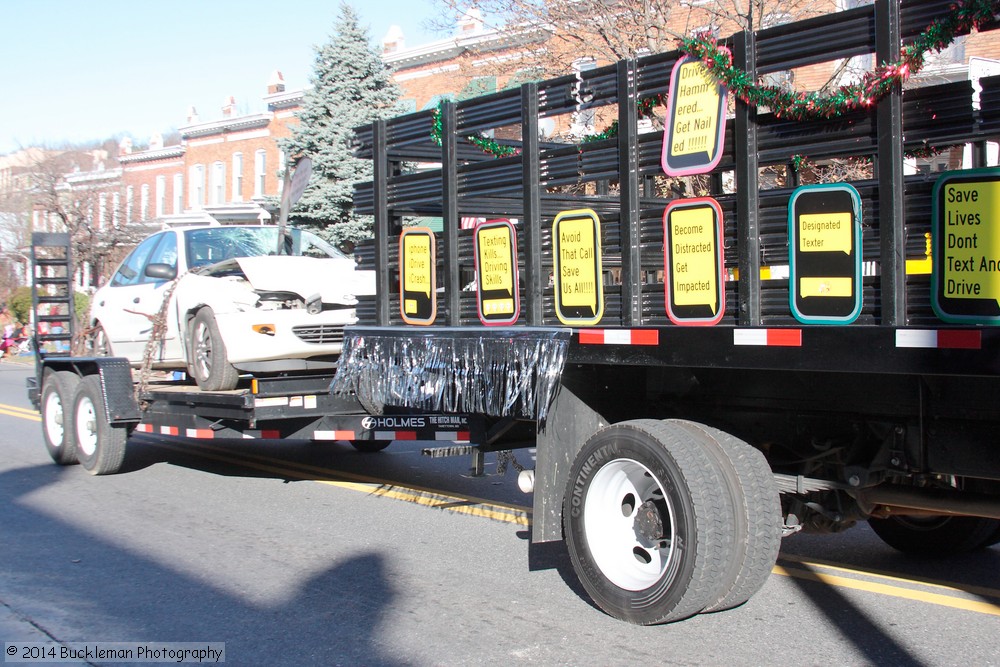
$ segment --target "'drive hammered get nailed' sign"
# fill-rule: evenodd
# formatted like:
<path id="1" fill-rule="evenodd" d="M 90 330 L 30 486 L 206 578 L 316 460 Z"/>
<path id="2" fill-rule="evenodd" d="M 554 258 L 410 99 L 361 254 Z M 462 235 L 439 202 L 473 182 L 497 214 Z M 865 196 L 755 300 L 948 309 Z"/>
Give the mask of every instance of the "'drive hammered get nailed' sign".
<path id="1" fill-rule="evenodd" d="M 481 323 L 488 325 L 498 325 L 515 323 L 519 315 L 519 294 L 518 290 L 516 233 L 513 225 L 509 220 L 499 219 L 478 224 L 475 229 L 474 238 L 477 285 L 478 312 Z"/>
<path id="2" fill-rule="evenodd" d="M 932 196 L 932 303 L 935 313 L 945 322 L 979 324 L 1000 324 L 1000 169 L 988 169 L 948 172 L 937 179 Z"/>
<path id="3" fill-rule="evenodd" d="M 676 63 L 671 74 L 667 118 L 661 157 L 662 168 L 668 176 L 683 176 L 710 172 L 719 162 L 723 151 L 727 89 L 710 74 L 701 60 L 685 56 Z"/>
<path id="4" fill-rule="evenodd" d="M 554 280 L 556 313 L 559 320 L 565 325 L 596 325 L 603 317 L 603 303 L 602 270 L 600 244 L 600 220 L 594 211 L 585 209 L 561 212 L 554 219 L 552 233 L 554 256 Z"/>
<path id="5" fill-rule="evenodd" d="M 714 325 L 720 321 L 725 311 L 723 268 L 722 210 L 717 201 L 708 197 L 673 201 L 667 208 L 664 215 L 666 290 L 665 297 L 667 314 L 671 321 L 680 325 Z"/>
<path id="6" fill-rule="evenodd" d="M 436 317 L 436 259 L 434 234 L 429 228 L 421 227 L 405 228 L 401 234 L 399 247 L 400 259 L 400 305 L 402 318 L 405 323 L 416 325 L 432 325 Z"/>

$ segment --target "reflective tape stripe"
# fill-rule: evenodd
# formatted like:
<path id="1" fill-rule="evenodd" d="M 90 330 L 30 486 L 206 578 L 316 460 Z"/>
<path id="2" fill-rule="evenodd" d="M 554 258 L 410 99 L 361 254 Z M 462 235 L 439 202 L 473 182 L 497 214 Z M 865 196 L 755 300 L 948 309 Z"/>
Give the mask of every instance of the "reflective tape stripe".
<path id="1" fill-rule="evenodd" d="M 734 329 L 734 345 L 741 346 L 767 346 L 802 347 L 802 329 Z"/>
<path id="2" fill-rule="evenodd" d="M 977 330 L 896 330 L 896 347 L 901 348 L 957 349 L 981 349 L 981 332 Z"/>
<path id="3" fill-rule="evenodd" d="M 580 329 L 579 334 L 579 343 L 584 344 L 609 345 L 649 345 L 654 346 L 659 344 L 658 337 L 659 331 L 655 329 Z"/>

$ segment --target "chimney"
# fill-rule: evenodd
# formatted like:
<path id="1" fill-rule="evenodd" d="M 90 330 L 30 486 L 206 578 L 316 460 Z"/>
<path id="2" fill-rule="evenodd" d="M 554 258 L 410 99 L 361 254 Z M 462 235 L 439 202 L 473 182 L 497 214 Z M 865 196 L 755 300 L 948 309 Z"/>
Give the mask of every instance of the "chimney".
<path id="1" fill-rule="evenodd" d="M 276 69 L 271 75 L 268 82 L 267 91 L 268 95 L 285 92 L 285 85 L 282 73 Z"/>
<path id="2" fill-rule="evenodd" d="M 222 110 L 222 114 L 224 118 L 229 118 L 233 116 L 235 112 L 236 108 L 236 102 L 234 96 L 228 96 L 223 103 Z"/>
<path id="3" fill-rule="evenodd" d="M 191 105 L 188 110 L 187 117 L 187 124 L 191 125 L 199 122 L 199 117 L 195 107 Z"/>
<path id="4" fill-rule="evenodd" d="M 162 135 L 158 132 L 156 132 L 151 135 L 149 142 L 149 150 L 158 150 L 163 148 L 163 140 Z"/>
<path id="5" fill-rule="evenodd" d="M 127 155 L 131 154 L 133 145 L 132 141 L 130 137 L 124 137 L 119 144 L 119 155 Z"/>
<path id="6" fill-rule="evenodd" d="M 405 49 L 405 38 L 402 29 L 397 25 L 391 25 L 385 35 L 382 39 L 383 53 L 387 54 L 396 52 Z"/>

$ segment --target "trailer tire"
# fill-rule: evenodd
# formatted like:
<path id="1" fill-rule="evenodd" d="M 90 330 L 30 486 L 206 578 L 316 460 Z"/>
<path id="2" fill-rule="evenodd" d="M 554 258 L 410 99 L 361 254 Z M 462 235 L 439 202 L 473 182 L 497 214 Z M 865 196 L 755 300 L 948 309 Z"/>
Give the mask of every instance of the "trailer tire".
<path id="1" fill-rule="evenodd" d="M 762 587 L 770 575 L 778 555 L 781 539 L 782 516 L 779 493 L 770 466 L 761 452 L 742 440 L 713 427 L 684 420 L 667 420 L 691 433 L 716 460 L 735 511 L 734 531 L 729 538 L 734 546 L 733 556 L 725 576 L 720 582 L 719 596 L 706 607 L 705 612 L 724 611 L 744 604 Z"/>
<path id="2" fill-rule="evenodd" d="M 189 369 L 201 390 L 208 391 L 222 391 L 234 389 L 239 381 L 239 371 L 229 363 L 226 348 L 211 308 L 206 307 L 197 312 L 190 325 Z"/>
<path id="3" fill-rule="evenodd" d="M 126 427 L 112 425 L 107 421 L 103 392 L 99 376 L 91 375 L 81 379 L 76 391 L 72 411 L 72 425 L 76 442 L 79 462 L 90 473 L 96 475 L 114 474 L 119 471 L 124 460 L 125 448 L 128 432 Z"/>
<path id="4" fill-rule="evenodd" d="M 886 518 L 868 518 L 869 525 L 879 538 L 891 547 L 908 554 L 929 557 L 947 557 L 965 553 L 990 546 L 996 542 L 993 538 L 1000 538 L 1000 521 L 988 518 L 964 516 L 918 517 L 894 516 Z"/>
<path id="5" fill-rule="evenodd" d="M 607 427 L 592 435 L 572 464 L 564 498 L 563 519 L 567 545 L 577 577 L 596 604 L 611 616 L 638 624 L 648 625 L 676 621 L 697 614 L 716 598 L 720 580 L 730 562 L 733 510 L 727 495 L 716 492 L 721 482 L 717 464 L 699 447 L 691 447 L 689 434 L 678 426 L 654 420 L 632 420 Z"/>
<path id="6" fill-rule="evenodd" d="M 358 451 L 364 453 L 377 453 L 387 448 L 391 444 L 392 440 L 362 440 L 360 441 L 351 441 L 352 446 Z"/>
<path id="7" fill-rule="evenodd" d="M 60 465 L 69 465 L 78 463 L 77 449 L 71 416 L 74 397 L 79 378 L 76 374 L 70 371 L 57 371 L 47 368 L 42 375 L 42 388 L 40 401 L 42 422 L 43 437 L 47 451 L 54 462 Z"/>

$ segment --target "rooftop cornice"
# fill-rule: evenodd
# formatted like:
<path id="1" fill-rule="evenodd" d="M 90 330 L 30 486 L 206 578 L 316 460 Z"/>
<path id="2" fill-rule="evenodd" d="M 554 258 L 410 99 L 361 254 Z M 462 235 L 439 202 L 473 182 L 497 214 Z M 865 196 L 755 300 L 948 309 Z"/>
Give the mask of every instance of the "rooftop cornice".
<path id="1" fill-rule="evenodd" d="M 117 157 L 120 164 L 127 164 L 136 162 L 149 161 L 169 158 L 182 157 L 187 149 L 181 145 L 175 145 L 157 149 L 153 149 L 126 154 L 122 154 Z"/>
<path id="2" fill-rule="evenodd" d="M 224 118 L 219 120 L 191 125 L 178 128 L 183 138 L 197 137 L 231 131 L 236 131 L 267 126 L 273 118 L 273 114 L 269 112 L 232 118 Z"/>
<path id="3" fill-rule="evenodd" d="M 267 95 L 262 98 L 269 110 L 289 108 L 295 106 L 300 106 L 305 94 L 305 89 L 282 92 Z"/>
<path id="4" fill-rule="evenodd" d="M 454 58 L 471 49 L 494 50 L 523 44 L 534 41 L 551 32 L 551 28 L 541 26 L 515 31 L 489 30 L 475 35 L 452 37 L 389 53 L 382 54 L 383 62 L 397 71 L 401 69 Z"/>

